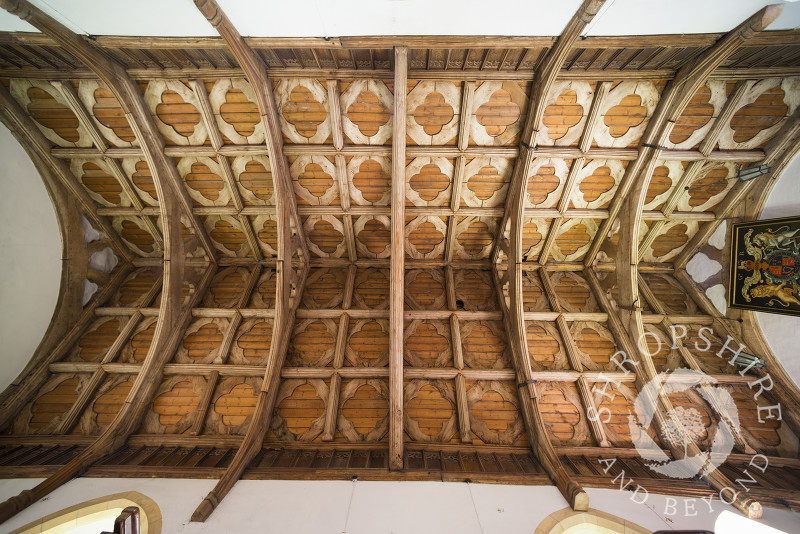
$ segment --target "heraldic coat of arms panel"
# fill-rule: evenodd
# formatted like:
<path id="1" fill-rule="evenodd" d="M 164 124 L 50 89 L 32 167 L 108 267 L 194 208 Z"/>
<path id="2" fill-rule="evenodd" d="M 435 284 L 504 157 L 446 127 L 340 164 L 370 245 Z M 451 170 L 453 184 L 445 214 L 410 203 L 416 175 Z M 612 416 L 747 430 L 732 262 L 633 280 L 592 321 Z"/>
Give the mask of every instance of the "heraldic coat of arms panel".
<path id="1" fill-rule="evenodd" d="M 730 267 L 729 307 L 800 316 L 800 298 L 798 287 L 800 280 L 800 216 L 732 224 L 732 259 Z"/>

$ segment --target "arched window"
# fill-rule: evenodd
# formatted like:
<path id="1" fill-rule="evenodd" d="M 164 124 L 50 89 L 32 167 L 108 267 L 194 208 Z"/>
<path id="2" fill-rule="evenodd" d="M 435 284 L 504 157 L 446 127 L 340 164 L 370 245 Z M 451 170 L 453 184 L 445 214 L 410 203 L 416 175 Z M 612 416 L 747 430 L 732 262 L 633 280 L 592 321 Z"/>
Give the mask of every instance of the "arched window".
<path id="1" fill-rule="evenodd" d="M 161 513 L 157 504 L 150 498 L 138 492 L 124 492 L 94 499 L 53 513 L 12 532 L 11 534 L 47 534 L 51 533 L 80 534 L 95 534 L 102 531 L 112 531 L 115 519 L 125 507 L 134 506 L 139 508 L 140 534 L 161 534 Z"/>
<path id="2" fill-rule="evenodd" d="M 631 522 L 607 513 L 595 510 L 591 510 L 584 512 L 577 512 L 568 507 L 549 515 L 536 529 L 534 534 L 653 534 L 649 531 Z"/>

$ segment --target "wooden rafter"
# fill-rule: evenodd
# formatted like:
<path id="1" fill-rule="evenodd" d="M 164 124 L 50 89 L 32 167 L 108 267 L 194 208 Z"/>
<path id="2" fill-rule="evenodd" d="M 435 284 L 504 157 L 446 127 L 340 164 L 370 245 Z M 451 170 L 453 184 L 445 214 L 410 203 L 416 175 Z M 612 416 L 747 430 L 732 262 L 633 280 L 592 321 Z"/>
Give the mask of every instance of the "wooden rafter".
<path id="1" fill-rule="evenodd" d="M 282 192 L 285 208 L 288 212 L 304 258 L 308 258 L 308 250 L 306 245 L 302 223 L 298 215 L 291 177 L 284 152 L 282 135 L 280 125 L 279 112 L 273 91 L 273 86 L 265 65 L 259 55 L 249 47 L 215 0 L 195 0 L 195 5 L 218 32 L 239 64 L 252 87 L 256 98 L 256 103 L 265 129 L 265 142 L 272 170 L 277 179 L 277 189 Z"/>
<path id="2" fill-rule="evenodd" d="M 191 310 L 204 292 L 211 280 L 215 267 L 208 268 L 195 293 L 186 304 L 182 304 L 183 266 L 184 253 L 178 219 L 170 216 L 164 223 L 166 250 L 167 255 L 164 261 L 164 282 L 160 309 L 153 340 L 124 404 L 113 420 L 101 433 L 93 443 L 56 472 L 31 490 L 26 490 L 0 504 L 0 523 L 48 494 L 84 471 L 91 465 L 124 446 L 129 436 L 136 431 L 160 384 L 165 365 L 171 358 L 192 316 Z M 172 208 L 177 210 L 177 203 L 171 203 Z M 86 401 L 79 397 L 75 404 Z"/>
<path id="3" fill-rule="evenodd" d="M 30 117 L 13 98 L 6 87 L 2 85 L 0 92 L 0 120 L 18 139 L 33 161 L 39 161 L 70 194 L 90 222 L 105 234 L 111 242 L 114 252 L 125 261 L 131 261 L 132 255 L 128 248 L 116 237 L 117 233 L 106 218 L 98 213 L 97 206 L 91 199 L 86 191 L 78 182 L 64 161 L 53 157 L 50 152 L 51 144 L 41 132 Z"/>
<path id="4" fill-rule="evenodd" d="M 640 339 L 644 332 L 639 302 L 638 279 L 639 240 L 638 233 L 645 196 L 651 176 L 660 152 L 660 147 L 668 137 L 675 123 L 692 97 L 714 69 L 743 43 L 768 26 L 781 12 L 781 6 L 768 6 L 749 18 L 692 61 L 681 68 L 674 79 L 669 82 L 662 95 L 639 144 L 640 157 L 628 166 L 619 189 L 610 209 L 610 218 L 605 221 L 598 232 L 585 260 L 587 265 L 591 264 L 616 215 L 622 210 L 617 262 L 617 281 L 619 289 L 619 319 L 609 316 L 616 329 Z M 675 417 L 671 401 L 663 390 L 657 392 L 655 422 L 661 441 L 667 444 L 677 458 L 694 456 L 700 451 Z M 629 355 L 637 361 L 636 372 L 642 384 L 637 384 L 640 388 L 658 377 L 650 353 L 631 342 Z M 749 517 L 761 517 L 761 503 L 742 495 L 737 495 L 734 505 Z M 730 487 L 731 481 L 716 469 L 706 477 L 708 482 L 715 490 Z M 666 432 L 667 426 L 679 429 L 683 443 L 689 446 L 687 451 Z"/>
<path id="5" fill-rule="evenodd" d="M 770 166 L 770 175 L 761 179 L 757 179 L 746 182 L 737 182 L 722 202 L 714 208 L 715 219 L 701 226 L 688 242 L 674 261 L 676 269 L 682 269 L 700 248 L 705 244 L 721 223 L 727 219 L 737 207 L 757 185 L 768 190 L 774 185 L 797 153 L 800 143 L 800 111 L 797 111 L 775 135 L 765 149 L 765 158 L 758 164 Z"/>
<path id="6" fill-rule="evenodd" d="M 586 277 L 593 289 L 601 307 L 609 313 L 609 325 L 627 357 L 628 368 L 635 377 L 635 385 L 638 391 L 642 392 L 646 384 L 659 380 L 657 370 L 648 351 L 640 347 L 636 340 L 642 339 L 644 332 L 640 309 L 629 306 L 627 309 L 621 305 L 615 309 L 602 289 L 595 273 L 590 267 L 585 272 Z M 672 453 L 673 458 L 678 459 L 691 458 L 699 474 L 702 468 L 702 453 L 694 441 L 687 433 L 681 421 L 676 417 L 673 406 L 664 389 L 655 387 L 655 398 L 649 399 L 654 405 L 653 421 L 659 439 Z M 733 505 L 749 517 L 760 517 L 762 510 L 761 504 L 740 491 L 735 497 Z M 734 483 L 719 470 L 713 470 L 705 476 L 705 481 L 717 491 L 732 487 Z M 677 432 L 666 432 L 667 427 L 674 429 Z"/>

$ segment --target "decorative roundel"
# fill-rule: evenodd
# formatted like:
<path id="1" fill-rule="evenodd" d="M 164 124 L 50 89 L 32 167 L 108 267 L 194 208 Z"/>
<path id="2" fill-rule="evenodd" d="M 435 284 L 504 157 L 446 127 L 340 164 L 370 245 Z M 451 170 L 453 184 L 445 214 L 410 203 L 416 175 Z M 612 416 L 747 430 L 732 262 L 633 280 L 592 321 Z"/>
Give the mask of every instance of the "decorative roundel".
<path id="1" fill-rule="evenodd" d="M 268 205 L 275 205 L 275 188 L 269 158 L 265 155 L 251 155 L 249 156 L 239 156 L 232 159 L 231 166 L 240 194 L 245 205 L 253 205 L 257 206 Z"/>
<path id="2" fill-rule="evenodd" d="M 557 261 L 577 261 L 587 252 L 598 229 L 597 224 L 594 219 L 568 219 L 560 228 L 551 252 L 553 259 Z"/>
<path id="3" fill-rule="evenodd" d="M 304 229 L 307 236 L 309 250 L 319 257 L 342 257 L 346 250 L 346 244 L 344 238 L 344 227 L 342 221 L 337 217 L 330 215 L 312 215 L 307 217 L 304 223 Z"/>
<path id="4" fill-rule="evenodd" d="M 377 215 L 375 216 L 361 216 L 356 219 L 354 225 L 354 232 L 356 239 L 356 244 L 359 254 L 371 258 L 388 258 L 390 254 L 391 237 L 389 231 L 391 225 L 388 216 Z"/>
<path id="5" fill-rule="evenodd" d="M 670 197 L 674 190 L 674 185 L 676 185 L 685 171 L 683 164 L 679 161 L 675 160 L 658 160 L 651 177 L 643 210 L 655 210 L 662 206 Z"/>
<path id="6" fill-rule="evenodd" d="M 205 217 L 204 224 L 211 240 L 217 249 L 226 256 L 235 257 L 245 257 L 251 254 L 250 246 L 247 242 L 247 238 L 242 228 L 240 220 L 228 215 L 209 215 Z"/>
<path id="7" fill-rule="evenodd" d="M 528 97 L 524 88 L 517 83 L 509 81 L 486 81 L 474 90 L 472 116 L 470 123 L 470 136 L 476 144 L 483 146 L 491 146 L 506 145 L 512 142 L 522 129 L 522 117 L 527 109 Z"/>
<path id="8" fill-rule="evenodd" d="M 687 185 L 688 189 L 678 198 L 677 207 L 678 211 L 708 211 L 722 201 L 737 181 L 736 176 L 738 171 L 736 162 L 718 162 L 708 165 Z"/>
<path id="9" fill-rule="evenodd" d="M 231 200 L 231 193 L 222 177 L 223 172 L 218 163 L 211 158 L 203 156 L 196 157 L 183 157 L 178 161 L 177 168 L 185 183 L 187 191 L 193 200 L 203 206 L 227 206 Z"/>

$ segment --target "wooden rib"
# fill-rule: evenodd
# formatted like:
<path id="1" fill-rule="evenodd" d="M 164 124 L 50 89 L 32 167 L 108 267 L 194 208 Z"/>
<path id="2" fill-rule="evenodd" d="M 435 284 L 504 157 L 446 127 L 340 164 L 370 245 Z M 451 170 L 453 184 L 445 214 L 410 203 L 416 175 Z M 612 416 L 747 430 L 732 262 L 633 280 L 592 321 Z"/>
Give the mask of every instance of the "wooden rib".
<path id="1" fill-rule="evenodd" d="M 699 147 L 700 152 L 704 154 L 710 154 L 716 145 L 719 138 L 724 128 L 728 126 L 734 114 L 740 107 L 741 100 L 751 87 L 755 84 L 755 80 L 741 80 L 735 85 L 734 89 L 728 97 L 721 111 Z"/>
<path id="2" fill-rule="evenodd" d="M 352 216 L 348 213 L 351 207 L 349 184 L 349 176 L 347 170 L 346 159 L 343 154 L 336 154 L 335 159 L 338 191 L 342 210 L 345 214 L 343 218 L 344 235 L 349 261 L 356 261 L 358 257 Z M 339 89 L 337 79 L 327 81 L 328 101 L 332 131 L 333 145 L 335 149 L 340 150 L 344 147 L 344 138 Z"/>
<path id="3" fill-rule="evenodd" d="M 535 136 L 540 127 L 544 113 L 547 96 L 573 46 L 586 26 L 602 7 L 604 0 L 585 0 L 570 20 L 548 53 L 536 72 L 536 83 L 532 91 L 524 130 L 522 136 L 522 144 L 531 147 L 535 146 Z"/>
<path id="4" fill-rule="evenodd" d="M 533 379 L 527 347 L 523 309 L 522 284 L 522 231 L 524 211 L 524 195 L 527 185 L 529 169 L 534 158 L 532 149 L 544 109 L 545 99 L 569 51 L 585 26 L 600 9 L 602 2 L 585 0 L 553 47 L 548 52 L 536 75 L 538 82 L 531 94 L 526 122 L 509 194 L 508 207 L 499 230 L 492 257 L 495 282 L 501 307 L 504 311 L 504 322 L 512 349 L 513 360 L 519 386 L 518 390 L 522 412 L 531 448 L 573 510 L 587 510 L 589 502 L 588 494 L 569 475 L 554 450 L 541 415 L 537 389 Z M 510 219 L 508 266 L 510 304 L 504 298 L 496 263 L 500 248 L 497 244 L 504 238 L 504 229 Z"/>
<path id="5" fill-rule="evenodd" d="M 200 105 L 200 112 L 212 146 L 217 151 L 223 146 L 224 142 L 211 105 L 208 94 L 206 90 L 205 85 L 202 79 L 194 79 L 190 81 L 190 86 L 197 98 Z"/>
<path id="6" fill-rule="evenodd" d="M 611 305 L 597 278 L 593 269 L 587 268 L 584 273 L 602 309 L 608 313 L 608 323 L 617 342 L 623 349 L 631 362 L 637 390 L 642 392 L 646 384 L 659 379 L 658 374 L 649 351 L 640 347 L 634 340 L 642 339 L 644 332 L 641 310 L 633 305 L 636 301 L 622 301 L 616 309 Z M 671 450 L 673 457 L 677 459 L 689 458 L 698 459 L 702 457 L 702 453 L 675 414 L 674 408 L 664 389 L 659 387 L 655 392 L 656 397 L 650 402 L 655 402 L 653 417 L 654 425 L 661 443 Z M 749 516 L 761 516 L 761 503 L 739 493 L 735 498 L 733 505 Z M 705 476 L 706 483 L 719 492 L 726 487 L 734 487 L 732 482 L 720 470 L 714 470 Z M 696 465 L 699 474 L 703 465 Z"/>
<path id="7" fill-rule="evenodd" d="M 102 152 L 108 149 L 108 144 L 78 96 L 77 92 L 71 82 L 67 81 L 56 81 L 52 83 L 59 91 L 65 99 L 81 125 L 89 134 L 96 148 Z"/>
<path id="8" fill-rule="evenodd" d="M 195 4 L 198 9 L 218 32 L 241 67 L 255 94 L 256 102 L 265 129 L 265 141 L 275 181 L 281 184 L 277 190 L 286 192 L 284 202 L 294 225 L 294 230 L 301 246 L 303 257 L 309 258 L 302 223 L 297 213 L 296 200 L 293 193 L 292 182 L 283 148 L 283 138 L 280 126 L 279 111 L 275 100 L 272 83 L 266 67 L 261 58 L 247 44 L 219 6 L 215 0 L 195 0 Z"/>
<path id="9" fill-rule="evenodd" d="M 591 265 L 618 215 L 623 212 L 618 249 L 622 249 L 633 243 L 633 250 L 629 259 L 621 259 L 626 253 L 618 256 L 619 263 L 627 265 L 638 261 L 638 231 L 646 193 L 657 160 L 661 158 L 661 148 L 667 140 L 673 127 L 696 92 L 718 66 L 746 42 L 776 19 L 782 10 L 782 6 L 775 5 L 765 7 L 726 34 L 711 47 L 682 66 L 664 90 L 639 142 L 639 155 L 633 163 L 629 164 L 609 209 L 609 218 L 604 221 L 594 238 L 585 258 L 585 265 Z M 625 287 L 636 287 L 635 273 Z M 621 283 L 620 290 L 624 291 Z"/>
<path id="10" fill-rule="evenodd" d="M 213 370 L 208 378 L 208 380 L 202 396 L 195 411 L 195 418 L 190 431 L 190 435 L 196 436 L 201 434 L 205 421 L 206 416 L 210 407 L 213 396 L 213 393 L 219 380 L 220 374 L 218 370 Z"/>
<path id="11" fill-rule="evenodd" d="M 722 332 L 732 337 L 737 344 L 742 344 L 748 347 L 767 362 L 766 370 L 754 370 L 750 371 L 763 376 L 769 375 L 774 382 L 775 386 L 772 391 L 779 401 L 783 418 L 788 421 L 796 434 L 800 429 L 800 407 L 795 399 L 800 398 L 800 391 L 794 381 L 789 377 L 780 361 L 776 358 L 769 345 L 764 339 L 762 331 L 755 318 L 754 313 L 746 310 L 729 309 L 726 315 L 721 314 L 707 296 L 703 290 L 688 274 L 684 269 L 675 272 L 675 277 L 687 293 L 701 309 L 714 318 L 714 324 L 719 326 Z M 743 375 L 743 378 L 752 379 L 751 375 Z"/>
<path id="12" fill-rule="evenodd" d="M 297 213 L 296 202 L 286 159 L 283 153 L 283 145 L 278 112 L 272 89 L 272 84 L 262 60 L 246 43 L 230 21 L 214 0 L 195 0 L 195 4 L 200 11 L 217 30 L 244 71 L 256 95 L 257 104 L 265 129 L 265 139 L 275 179 L 278 228 L 278 255 L 276 269 L 276 304 L 274 326 L 275 335 L 270 346 L 268 362 L 252 419 L 239 449 L 223 475 L 214 488 L 203 500 L 192 515 L 192 521 L 201 522 L 206 520 L 240 477 L 247 465 L 259 450 L 269 426 L 277 395 L 281 372 L 294 322 L 294 315 L 301 298 L 308 270 L 308 252 L 301 221 Z M 291 261 L 296 251 L 306 263 L 302 266 L 300 274 L 295 273 Z"/>
<path id="13" fill-rule="evenodd" d="M 546 146 L 536 146 L 537 156 L 545 158 L 561 158 L 570 160 L 582 157 L 589 159 L 616 159 L 624 161 L 635 161 L 639 153 L 636 148 L 592 147 L 585 152 L 576 147 Z M 412 146 L 407 148 L 407 157 L 433 157 L 437 156 L 455 158 L 461 155 L 468 157 L 493 157 L 514 158 L 520 153 L 519 147 L 491 147 L 469 146 L 464 152 L 453 146 Z M 760 161 L 764 156 L 764 151 L 759 149 L 743 150 L 715 150 L 706 155 L 697 150 L 671 149 L 664 149 L 659 157 L 663 160 L 692 161 L 716 161 L 751 162 Z M 333 145 L 320 145 L 320 144 L 285 145 L 284 154 L 288 156 L 310 155 L 335 156 L 340 154 L 345 156 L 374 155 L 391 156 L 391 146 L 361 145 L 346 145 L 337 150 Z M 218 151 L 209 146 L 169 146 L 164 149 L 167 157 L 215 157 L 219 154 L 231 157 L 243 155 L 268 155 L 268 149 L 262 145 L 238 145 L 233 144 L 224 146 Z M 52 147 L 52 156 L 66 159 L 111 157 L 116 158 L 143 157 L 142 151 L 139 147 L 109 148 L 104 154 L 95 148 L 69 147 Z"/>
<path id="14" fill-rule="evenodd" d="M 734 424 L 727 416 L 727 411 L 718 400 L 715 388 L 710 387 L 707 383 L 701 383 L 700 387 L 703 393 L 703 397 L 712 405 L 714 413 L 713 417 L 718 420 L 725 418 L 729 428 L 732 430 L 733 438 L 738 450 L 746 454 L 752 455 L 756 453 L 743 438 L 738 424 Z M 646 300 L 651 306 L 655 312 L 665 316 L 661 324 L 666 328 L 671 328 L 674 324 L 667 315 L 663 306 L 653 293 L 642 276 L 639 274 L 639 289 Z M 678 344 L 677 349 L 690 369 L 702 373 L 703 371 L 696 357 L 682 344 Z"/>
<path id="15" fill-rule="evenodd" d="M 333 441 L 335 435 L 340 391 L 341 387 L 341 374 L 335 371 L 331 377 L 331 381 L 329 387 L 329 395 L 327 399 L 322 441 Z M 349 315 L 345 314 L 340 318 L 339 322 L 336 343 L 334 349 L 333 369 L 336 371 L 343 367 L 349 327 Z"/>
<path id="16" fill-rule="evenodd" d="M 465 82 L 464 87 L 461 105 L 461 114 L 459 123 L 458 144 L 458 149 L 463 152 L 467 150 L 469 144 L 470 128 L 470 124 L 472 116 L 472 105 L 474 98 L 475 82 Z"/>
<path id="17" fill-rule="evenodd" d="M 456 163 L 454 167 L 454 177 L 451 192 L 451 199 L 450 208 L 453 213 L 449 216 L 446 243 L 445 259 L 449 262 L 453 260 L 455 247 L 457 224 L 457 214 L 460 208 L 460 201 L 466 163 L 466 159 L 462 154 L 456 158 Z"/>
<path id="18" fill-rule="evenodd" d="M 394 51 L 394 64 L 395 68 L 392 155 L 392 189 L 390 290 L 389 345 L 390 368 L 389 387 L 389 468 L 395 470 L 403 469 L 403 349 L 404 271 L 405 188 L 406 134 L 407 48 L 398 46 Z"/>

